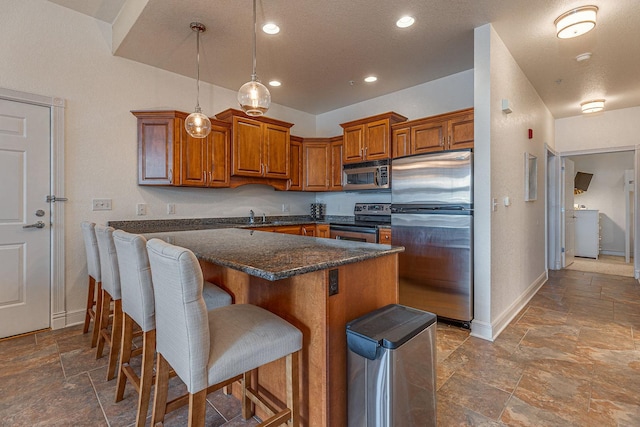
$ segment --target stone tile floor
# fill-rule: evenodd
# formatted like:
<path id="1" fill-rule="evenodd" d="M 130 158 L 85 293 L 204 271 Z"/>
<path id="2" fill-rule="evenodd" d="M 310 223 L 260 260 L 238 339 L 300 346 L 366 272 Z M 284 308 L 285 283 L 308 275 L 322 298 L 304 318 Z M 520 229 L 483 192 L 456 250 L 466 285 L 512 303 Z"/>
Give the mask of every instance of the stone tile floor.
<path id="1" fill-rule="evenodd" d="M 441 324 L 437 328 L 437 370 L 438 426 L 639 426 L 640 420 L 640 286 L 636 280 L 623 277 L 564 270 L 550 272 L 550 279 L 493 343 L 469 336 L 468 331 Z M 106 357 L 95 361 L 94 350 L 89 348 L 90 334 L 83 335 L 79 326 L 12 339 L 0 342 L 0 426 L 130 426 L 135 420 L 135 392 L 128 385 L 124 402 L 114 403 L 116 380 L 106 382 Z M 219 393 L 209 394 L 206 426 L 230 426 L 257 425 L 256 420 L 242 421 L 238 400 Z M 186 407 L 167 418 L 166 426 L 185 425 Z M 182 393 L 185 387 L 174 377 L 171 393 Z"/>

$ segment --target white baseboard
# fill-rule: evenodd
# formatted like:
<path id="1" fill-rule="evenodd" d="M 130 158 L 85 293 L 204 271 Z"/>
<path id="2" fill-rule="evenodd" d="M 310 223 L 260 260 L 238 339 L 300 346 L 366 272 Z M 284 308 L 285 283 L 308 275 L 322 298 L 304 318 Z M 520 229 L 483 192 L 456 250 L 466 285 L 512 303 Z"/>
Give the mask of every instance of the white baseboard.
<path id="1" fill-rule="evenodd" d="M 481 338 L 490 341 L 494 341 L 537 292 L 546 282 L 548 278 L 548 272 L 544 271 L 526 290 L 522 295 L 518 298 L 502 313 L 491 323 L 473 320 L 471 324 L 471 336 Z"/>
<path id="2" fill-rule="evenodd" d="M 625 256 L 625 252 L 623 251 L 614 251 L 602 250 L 598 253 L 600 253 L 600 255 L 604 255 L 619 256 L 623 257 Z M 633 257 L 633 253 L 631 251 L 630 256 Z"/>
<path id="3" fill-rule="evenodd" d="M 53 313 L 51 321 L 51 328 L 55 330 L 56 329 L 60 329 L 65 327 L 66 326 L 66 312 L 62 311 L 64 312 L 54 313 Z"/>
<path id="4" fill-rule="evenodd" d="M 82 309 L 82 310 L 69 311 L 67 314 L 65 324 L 65 325 L 61 327 L 66 327 L 84 323 L 86 312 L 86 310 Z"/>

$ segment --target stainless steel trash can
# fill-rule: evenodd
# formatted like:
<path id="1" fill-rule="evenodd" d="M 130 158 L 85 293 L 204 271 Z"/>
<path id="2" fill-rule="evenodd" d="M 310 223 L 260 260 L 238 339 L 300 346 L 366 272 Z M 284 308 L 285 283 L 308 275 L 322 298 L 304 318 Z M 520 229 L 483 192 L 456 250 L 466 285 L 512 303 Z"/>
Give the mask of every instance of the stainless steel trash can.
<path id="1" fill-rule="evenodd" d="M 376 310 L 352 321 L 347 324 L 348 360 L 348 427 L 383 427 L 436 426 L 436 314 L 396 304 L 392 304 Z"/>

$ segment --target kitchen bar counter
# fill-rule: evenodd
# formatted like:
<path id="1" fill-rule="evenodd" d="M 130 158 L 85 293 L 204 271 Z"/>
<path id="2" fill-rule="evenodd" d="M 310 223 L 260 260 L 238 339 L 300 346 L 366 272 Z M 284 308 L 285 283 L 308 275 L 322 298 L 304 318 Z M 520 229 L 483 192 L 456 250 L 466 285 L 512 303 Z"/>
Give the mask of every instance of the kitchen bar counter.
<path id="1" fill-rule="evenodd" d="M 303 333 L 303 346 L 300 357 L 300 377 L 299 410 L 301 426 L 328 427 L 347 425 L 347 364 L 346 323 L 385 305 L 398 302 L 398 254 L 404 248 L 382 245 L 237 229 L 222 228 L 215 230 L 204 230 L 158 233 L 143 233 L 148 238 L 160 238 L 170 243 L 191 249 L 199 259 L 204 279 L 218 285 L 230 294 L 235 304 L 254 304 L 274 313 L 298 328 Z M 284 362 L 279 360 L 259 368 L 257 376 L 258 388 L 277 402 L 286 401 L 286 391 L 284 387 Z M 255 413 L 264 420 L 265 414 L 257 408 Z M 240 387 L 234 385 L 233 392 L 238 398 Z"/>
<path id="2" fill-rule="evenodd" d="M 298 236 L 276 233 L 266 233 L 252 230 L 232 229 L 219 229 L 145 234 L 146 239 L 159 238 L 169 243 L 187 248 L 193 251 L 199 260 L 241 271 L 253 276 L 272 281 L 279 280 L 298 275 L 401 252 L 402 247 L 319 238 L 302 238 Z"/>

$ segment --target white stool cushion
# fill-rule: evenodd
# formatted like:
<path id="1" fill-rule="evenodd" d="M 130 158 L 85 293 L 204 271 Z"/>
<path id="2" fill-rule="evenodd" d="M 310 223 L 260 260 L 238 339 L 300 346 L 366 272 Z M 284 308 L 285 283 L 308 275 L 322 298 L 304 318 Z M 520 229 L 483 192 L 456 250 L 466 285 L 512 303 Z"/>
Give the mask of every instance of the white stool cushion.
<path id="1" fill-rule="evenodd" d="M 113 236 L 114 228 L 101 225 L 95 225 L 95 231 L 98 244 L 102 281 L 102 288 L 107 291 L 113 300 L 121 300 L 121 290 L 120 279 L 117 256 Z"/>
<path id="2" fill-rule="evenodd" d="M 81 225 L 87 260 L 87 265 L 88 275 L 92 277 L 97 282 L 101 282 L 101 271 L 98 247 L 95 231 L 95 223 L 91 222 L 83 221 Z"/>

